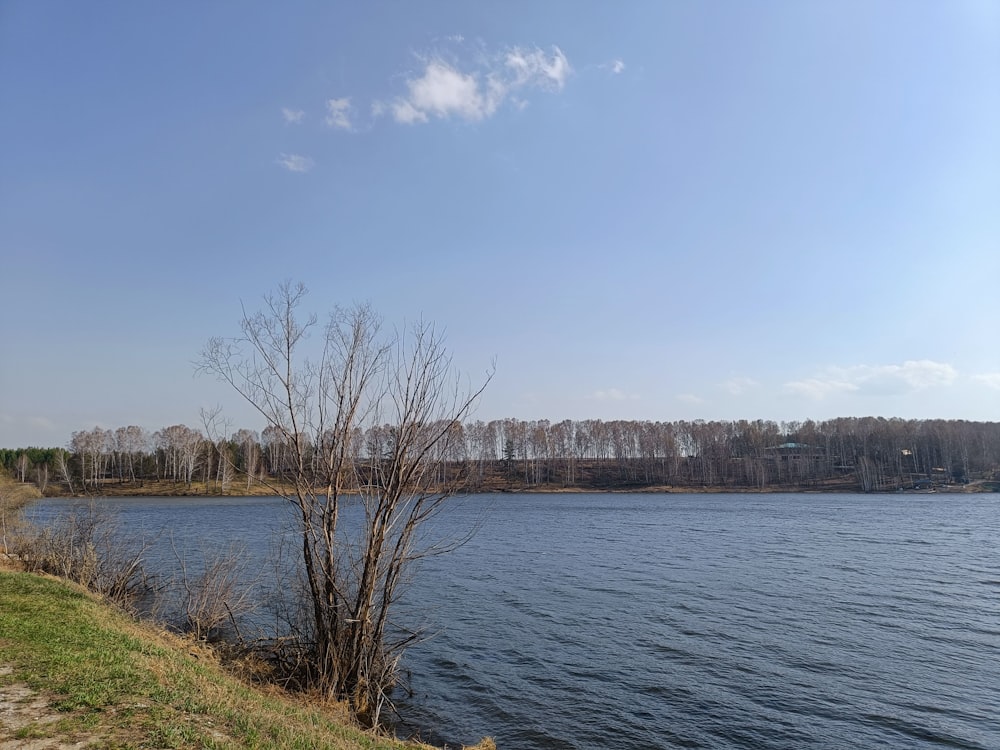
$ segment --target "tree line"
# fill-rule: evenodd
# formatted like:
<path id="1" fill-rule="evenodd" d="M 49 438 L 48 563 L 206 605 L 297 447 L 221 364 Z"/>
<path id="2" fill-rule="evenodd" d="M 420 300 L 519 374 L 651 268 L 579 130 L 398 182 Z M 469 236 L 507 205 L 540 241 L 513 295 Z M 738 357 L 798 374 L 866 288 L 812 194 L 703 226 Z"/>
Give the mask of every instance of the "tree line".
<path id="1" fill-rule="evenodd" d="M 470 387 L 452 368 L 450 356 L 434 326 L 421 321 L 407 330 L 384 330 L 379 317 L 368 305 L 333 309 L 322 327 L 316 314 L 301 314 L 306 287 L 285 281 L 254 314 L 244 310 L 236 337 L 210 339 L 197 367 L 224 382 L 253 407 L 268 426 L 262 431 L 222 429 L 218 414 L 203 414 L 205 432 L 178 424 L 151 433 L 137 426 L 75 432 L 67 449 L 0 452 L 23 481 L 60 481 L 71 493 L 106 493 L 110 482 L 126 487 L 162 479 L 208 493 L 250 492 L 256 482 L 288 501 L 296 510 L 302 564 L 287 635 L 277 639 L 267 661 L 283 678 L 347 703 L 356 718 L 372 727 L 393 710 L 390 696 L 400 677 L 399 658 L 420 631 L 393 618 L 394 605 L 415 561 L 448 549 L 462 540 L 433 540 L 418 532 L 455 492 L 527 489 L 821 489 L 884 490 L 1000 480 L 1000 424 L 946 420 L 924 421 L 872 418 L 777 424 L 769 421 L 707 422 L 470 420 L 471 409 L 493 375 L 489 371 L 480 387 Z M 357 525 L 341 524 L 341 510 L 359 508 L 362 517 Z M 319 348 L 304 346 L 309 334 L 318 335 Z"/>
<path id="2" fill-rule="evenodd" d="M 1000 423 L 957 420 L 913 420 L 867 417 L 798 422 L 748 421 L 516 420 L 472 421 L 422 425 L 428 431 L 449 430 L 450 440 L 441 442 L 434 464 L 442 485 L 461 475 L 470 490 L 537 489 L 638 489 L 659 487 L 745 489 L 835 488 L 874 491 L 1000 481 Z M 198 483 L 207 491 L 236 494 L 290 476 L 296 460 L 294 440 L 273 425 L 260 432 L 244 428 L 212 440 L 203 430 L 179 424 L 152 431 L 134 425 L 110 429 L 96 428 L 73 433 L 67 448 L 0 449 L 0 464 L 21 482 L 35 482 L 43 492 L 56 484 L 73 493 L 97 492 L 111 484 L 141 487 L 148 482 Z M 391 453 L 398 434 L 392 424 L 355 429 L 347 446 L 351 462 L 372 467 Z M 318 457 L 323 453 L 303 435 L 307 453 Z"/>

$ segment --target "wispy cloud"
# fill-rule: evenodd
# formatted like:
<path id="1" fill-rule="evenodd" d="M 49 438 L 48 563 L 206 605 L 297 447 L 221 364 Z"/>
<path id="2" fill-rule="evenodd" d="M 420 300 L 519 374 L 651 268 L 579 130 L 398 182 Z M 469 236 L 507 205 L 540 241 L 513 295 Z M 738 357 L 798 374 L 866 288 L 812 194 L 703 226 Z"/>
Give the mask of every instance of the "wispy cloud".
<path id="1" fill-rule="evenodd" d="M 911 360 L 899 365 L 863 365 L 844 368 L 832 367 L 812 377 L 787 383 L 784 388 L 789 392 L 819 400 L 838 393 L 852 393 L 864 395 L 901 395 L 934 387 L 951 385 L 958 377 L 957 371 L 949 364 L 926 360 Z"/>
<path id="2" fill-rule="evenodd" d="M 343 98 L 331 99 L 326 102 L 327 115 L 324 120 L 328 126 L 339 129 L 348 130 L 352 130 L 352 125 L 350 117 L 351 107 L 351 101 L 349 97 Z"/>
<path id="3" fill-rule="evenodd" d="M 752 389 L 757 387 L 759 383 L 751 378 L 745 377 L 733 377 L 721 384 L 722 387 L 732 395 L 741 395 Z"/>
<path id="4" fill-rule="evenodd" d="M 621 390 L 616 388 L 611 388 L 604 390 L 599 390 L 586 397 L 591 400 L 604 401 L 617 401 L 638 400 L 640 396 L 632 394 L 628 394 Z"/>
<path id="5" fill-rule="evenodd" d="M 424 123 L 433 118 L 442 119 L 454 118 L 472 122 L 492 117 L 508 100 L 520 109 L 527 104 L 523 94 L 532 89 L 553 92 L 563 89 L 573 70 L 564 53 L 556 46 L 548 53 L 538 48 L 513 47 L 502 54 L 483 59 L 478 66 L 464 66 L 437 56 L 427 59 L 418 74 L 406 79 L 407 94 L 385 102 L 376 102 L 371 109 L 375 116 L 389 112 L 396 122 L 407 124 Z"/>
<path id="6" fill-rule="evenodd" d="M 821 400 L 837 393 L 858 391 L 857 385 L 831 374 L 826 374 L 821 376 L 794 381 L 785 384 L 785 389 L 789 392 L 817 400 Z"/>
<path id="7" fill-rule="evenodd" d="M 993 389 L 1000 390 L 1000 372 L 993 373 L 985 373 L 972 376 L 972 380 L 983 384 Z"/>
<path id="8" fill-rule="evenodd" d="M 680 401 L 687 404 L 692 404 L 696 405 L 704 403 L 704 399 L 696 395 L 692 394 L 679 394 L 676 398 Z"/>
<path id="9" fill-rule="evenodd" d="M 470 54 L 462 34 L 445 37 L 446 46 L 467 48 L 419 55 L 419 68 L 404 77 L 405 93 L 392 97 L 370 100 L 367 110 L 371 118 L 389 117 L 399 124 L 415 124 L 448 119 L 476 122 L 490 118 L 506 105 L 521 111 L 528 106 L 531 92 L 557 93 L 564 88 L 574 72 L 567 57 L 559 47 L 553 46 L 547 51 L 537 47 L 514 46 L 492 55 L 480 48 Z M 358 112 L 365 113 L 365 106 L 356 109 L 351 97 L 326 99 L 324 123 L 333 129 L 364 133 L 369 123 L 358 124 Z M 305 111 L 282 108 L 282 116 L 287 124 L 300 124 L 305 116 Z M 624 64 L 615 60 L 612 69 L 618 73 Z"/>
<path id="10" fill-rule="evenodd" d="M 47 417 L 43 416 L 29 415 L 25 416 L 19 415 L 16 416 L 8 413 L 0 413 L 0 424 L 5 425 L 14 425 L 23 424 L 35 428 L 39 428 L 49 430 L 54 429 L 55 425 L 53 421 Z"/>
<path id="11" fill-rule="evenodd" d="M 546 55 L 543 51 L 537 48 L 527 50 L 516 47 L 507 52 L 504 65 L 514 76 L 509 85 L 514 89 L 526 86 L 535 86 L 550 90 L 562 90 L 572 70 L 566 57 L 558 47 L 553 47 L 551 56 Z"/>
<path id="12" fill-rule="evenodd" d="M 275 162 L 291 172 L 304 173 L 312 169 L 315 163 L 311 158 L 297 154 L 288 154 L 282 153 Z"/>
<path id="13" fill-rule="evenodd" d="M 609 70 L 616 75 L 621 74 L 626 69 L 626 65 L 622 59 L 615 59 L 598 67 Z"/>

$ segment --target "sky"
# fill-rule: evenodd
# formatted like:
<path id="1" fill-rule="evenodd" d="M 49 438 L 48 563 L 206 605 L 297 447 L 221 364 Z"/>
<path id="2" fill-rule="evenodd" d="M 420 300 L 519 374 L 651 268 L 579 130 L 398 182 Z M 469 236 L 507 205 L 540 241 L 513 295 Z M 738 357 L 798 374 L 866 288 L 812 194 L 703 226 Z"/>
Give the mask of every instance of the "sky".
<path id="1" fill-rule="evenodd" d="M 193 366 L 209 337 L 237 335 L 240 316 L 286 279 L 307 284 L 307 307 L 323 316 L 335 306 L 369 302 L 391 326 L 426 319 L 443 329 L 456 367 L 477 383 L 495 362 L 495 374 L 473 415 L 475 419 L 820 420 L 850 415 L 1000 421 L 1000 2 L 907 0 L 543 2 L 94 2 L 6 0 L 0 14 L 0 447 L 65 446 L 76 429 L 200 424 L 200 410 L 221 406 L 236 427 L 263 428 L 236 396 Z"/>

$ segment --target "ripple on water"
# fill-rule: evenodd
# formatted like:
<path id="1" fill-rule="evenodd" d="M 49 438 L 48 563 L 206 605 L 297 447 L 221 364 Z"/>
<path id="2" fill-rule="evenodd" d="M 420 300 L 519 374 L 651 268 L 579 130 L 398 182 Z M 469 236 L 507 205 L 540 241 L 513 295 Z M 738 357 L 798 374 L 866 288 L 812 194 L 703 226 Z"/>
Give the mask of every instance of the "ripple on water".
<path id="1" fill-rule="evenodd" d="M 426 739 L 456 747 L 492 734 L 506 750 L 658 748 L 764 749 L 835 748 L 1000 748 L 1000 626 L 996 594 L 1000 584 L 1000 514 L 995 496 L 937 495 L 919 501 L 897 496 L 672 495 L 507 495 L 456 503 L 433 521 L 439 538 L 458 538 L 479 523 L 479 534 L 451 555 L 425 559 L 400 612 L 417 616 L 435 637 L 410 650 L 405 661 L 414 695 L 399 701 L 405 719 Z M 267 570 L 272 536 L 288 512 L 282 504 L 252 499 L 208 503 L 148 500 L 119 503 L 124 530 L 162 529 L 163 561 L 171 558 L 169 543 L 212 548 L 229 539 L 241 540 L 262 558 L 256 568 Z"/>

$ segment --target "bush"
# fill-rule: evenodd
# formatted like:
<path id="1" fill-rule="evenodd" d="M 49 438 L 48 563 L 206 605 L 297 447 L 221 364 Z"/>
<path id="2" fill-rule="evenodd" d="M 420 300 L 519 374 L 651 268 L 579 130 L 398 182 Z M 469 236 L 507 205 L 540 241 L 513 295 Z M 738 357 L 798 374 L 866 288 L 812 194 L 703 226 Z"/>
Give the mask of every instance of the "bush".
<path id="1" fill-rule="evenodd" d="M 11 542 L 13 553 L 26 571 L 53 575 L 75 582 L 100 595 L 129 611 L 133 611 L 137 600 L 153 590 L 152 580 L 143 567 L 144 545 L 124 541 L 117 531 L 117 521 L 109 510 L 92 502 L 85 506 L 79 506 L 58 517 L 42 529 L 25 523 Z"/>
<path id="2" fill-rule="evenodd" d="M 18 482 L 9 477 L 4 471 L 0 469 L 0 556 L 9 557 L 16 555 L 16 540 L 22 535 L 25 525 L 21 512 L 23 508 L 30 500 L 38 498 L 40 494 L 35 486 Z"/>
<path id="3" fill-rule="evenodd" d="M 178 579 L 181 614 L 184 620 L 183 628 L 201 640 L 219 640 L 222 626 L 228 621 L 233 627 L 236 636 L 242 640 L 237 621 L 252 611 L 255 607 L 254 584 L 246 582 L 245 569 L 248 563 L 245 549 L 237 546 L 232 546 L 227 549 L 206 555 L 199 570 L 190 571 L 187 559 L 174 548 L 179 570 Z"/>

